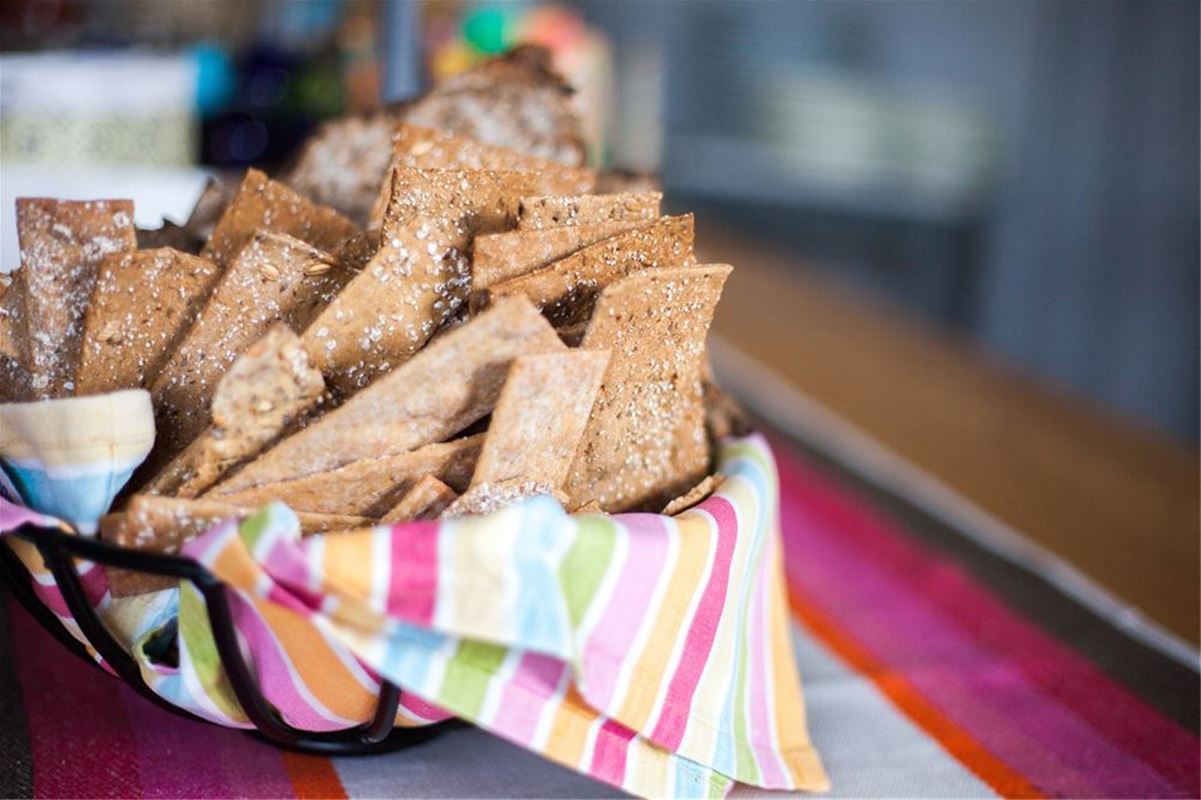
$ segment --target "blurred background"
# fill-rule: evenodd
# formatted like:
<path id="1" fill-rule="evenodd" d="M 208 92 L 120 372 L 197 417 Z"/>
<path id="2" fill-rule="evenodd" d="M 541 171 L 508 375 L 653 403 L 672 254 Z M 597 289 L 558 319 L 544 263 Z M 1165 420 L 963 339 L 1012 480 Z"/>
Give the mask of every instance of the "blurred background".
<path id="1" fill-rule="evenodd" d="M 22 194 L 109 196 L 114 175 L 138 204 L 141 225 L 185 217 L 206 170 L 283 167 L 322 118 L 371 111 L 522 41 L 550 46 L 560 70 L 576 85 L 593 163 L 659 174 L 672 207 L 697 209 L 700 222 L 745 240 L 770 244 L 843 288 L 969 344 L 985 355 L 1194 447 L 1198 437 L 1198 175 L 1198 4 L 1190 2 L 670 2 L 603 0 L 558 3 L 349 0 L 90 0 L 7 0 L 0 7 L 0 149 L 4 269 L 17 266 L 11 199 Z"/>

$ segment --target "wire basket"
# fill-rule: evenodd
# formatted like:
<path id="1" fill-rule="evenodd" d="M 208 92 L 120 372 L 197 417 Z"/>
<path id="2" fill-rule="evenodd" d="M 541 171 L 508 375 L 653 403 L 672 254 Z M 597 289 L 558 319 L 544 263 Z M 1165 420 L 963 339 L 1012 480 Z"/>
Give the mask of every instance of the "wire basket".
<path id="1" fill-rule="evenodd" d="M 147 553 L 50 528 L 26 524 L 9 534 L 32 544 L 40 553 L 83 636 L 117 676 L 147 700 L 181 717 L 213 724 L 164 700 L 145 683 L 136 661 L 114 637 L 89 603 L 74 559 L 81 559 L 105 566 L 192 582 L 204 598 L 216 649 L 235 696 L 255 729 L 249 733 L 282 748 L 322 755 L 367 755 L 393 751 L 425 741 L 443 730 L 447 723 L 415 728 L 394 728 L 401 691 L 393 684 L 383 680 L 373 718 L 367 723 L 344 730 L 319 733 L 300 730 L 286 724 L 265 698 L 240 649 L 228 599 L 229 587 L 202 565 L 188 556 Z M 32 590 L 33 576 L 7 544 L 0 540 L 0 575 L 23 607 L 64 646 L 99 670 L 99 664 Z"/>

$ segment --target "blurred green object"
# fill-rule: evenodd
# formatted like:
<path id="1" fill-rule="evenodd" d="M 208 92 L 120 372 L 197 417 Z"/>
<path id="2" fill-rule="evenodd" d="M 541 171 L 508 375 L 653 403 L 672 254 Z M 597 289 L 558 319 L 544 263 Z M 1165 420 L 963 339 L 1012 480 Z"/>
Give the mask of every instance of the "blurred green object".
<path id="1" fill-rule="evenodd" d="M 515 15 L 510 9 L 494 6 L 485 6 L 467 15 L 463 22 L 463 35 L 469 44 L 484 55 L 495 55 L 505 52 L 514 43 Z M 515 10 L 520 10 L 520 6 L 515 6 Z"/>

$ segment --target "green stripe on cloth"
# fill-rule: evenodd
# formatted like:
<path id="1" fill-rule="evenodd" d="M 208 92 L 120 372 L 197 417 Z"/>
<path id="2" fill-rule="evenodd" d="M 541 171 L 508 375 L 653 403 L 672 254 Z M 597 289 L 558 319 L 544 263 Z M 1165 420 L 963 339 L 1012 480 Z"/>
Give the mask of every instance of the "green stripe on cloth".
<path id="1" fill-rule="evenodd" d="M 442 685 L 438 693 L 438 700 L 468 718 L 476 718 L 481 710 L 491 676 L 498 670 L 508 651 L 504 647 L 468 640 L 461 642 L 446 670 Z"/>
<path id="2" fill-rule="evenodd" d="M 594 598 L 609 567 L 615 549 L 617 530 L 615 522 L 598 516 L 584 515 L 576 518 L 578 529 L 576 538 L 560 565 L 558 572 L 559 581 L 567 601 L 569 614 L 574 627 L 578 628 Z"/>

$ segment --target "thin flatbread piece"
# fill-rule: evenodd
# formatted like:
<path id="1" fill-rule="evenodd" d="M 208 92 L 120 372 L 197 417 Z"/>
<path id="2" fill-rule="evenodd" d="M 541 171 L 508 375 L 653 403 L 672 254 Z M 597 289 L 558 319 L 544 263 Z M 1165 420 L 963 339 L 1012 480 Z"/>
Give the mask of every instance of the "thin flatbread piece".
<path id="1" fill-rule="evenodd" d="M 526 274 L 567 256 L 583 248 L 625 231 L 642 226 L 647 223 L 618 220 L 541 229 L 523 230 L 477 236 L 472 243 L 471 287 L 473 292 L 485 289 L 497 283 Z"/>
<path id="2" fill-rule="evenodd" d="M 519 202 L 517 225 L 518 230 L 534 230 L 611 222 L 647 223 L 659 217 L 662 193 L 654 192 L 544 196 L 523 197 Z"/>
<path id="3" fill-rule="evenodd" d="M 519 480 L 531 481 L 557 489 L 566 480 L 608 362 L 609 354 L 602 350 L 572 350 L 567 352 L 525 356 L 514 359 L 490 422 L 486 438 L 472 478 L 472 486 L 488 483 L 501 484 Z"/>
<path id="4" fill-rule="evenodd" d="M 381 523 L 396 523 L 435 518 L 458 497 L 457 493 L 450 487 L 434 476 L 427 475 L 416 483 L 395 506 L 381 517 Z"/>
<path id="5" fill-rule="evenodd" d="M 127 388 L 143 388 L 150 385 L 196 318 L 223 271 L 211 261 L 169 248 L 113 254 L 103 261 L 85 316 L 81 362 L 76 381 L 76 392 L 81 395 L 102 393 Z"/>
<path id="6" fill-rule="evenodd" d="M 17 224 L 22 266 L 14 275 L 23 307 L 19 320 L 18 339 L 24 343 L 23 366 L 30 376 L 31 388 L 39 400 L 73 394 L 83 335 L 84 314 L 96 280 L 98 265 L 107 255 L 137 249 L 133 202 L 128 200 L 64 201 L 41 198 L 17 198 Z"/>
<path id="7" fill-rule="evenodd" d="M 498 283 L 471 297 L 473 301 L 492 302 L 500 296 L 526 295 L 558 327 L 566 327 L 589 319 L 598 293 L 611 283 L 633 273 L 649 269 L 684 266 L 694 263 L 693 242 L 693 216 L 688 214 L 661 218 L 644 227 L 618 234 L 577 251 L 562 259 L 530 273 Z"/>
<path id="8" fill-rule="evenodd" d="M 520 197 L 536 194 L 576 194 L 588 181 L 573 175 L 564 176 L 558 173 L 462 169 L 444 170 L 401 167 L 393 170 L 389 187 L 389 196 L 382 222 L 383 237 L 385 241 L 398 229 L 412 219 L 421 217 L 454 219 L 459 221 L 463 238 L 460 246 L 465 250 L 472 236 L 510 229 L 515 225 Z"/>
<path id="9" fill-rule="evenodd" d="M 257 455 L 276 440 L 293 424 L 321 402 L 325 390 L 321 375 L 312 364 L 299 338 L 281 322 L 237 358 L 220 380 L 213 397 L 210 428 L 179 454 L 143 491 L 189 498 L 196 497 L 212 486 L 229 470 Z"/>
<path id="10" fill-rule="evenodd" d="M 209 405 L 218 381 L 236 358 L 280 320 L 294 329 L 302 329 L 320 305 L 328 300 L 348 278 L 350 271 L 333 261 L 330 256 L 291 236 L 260 231 L 245 245 L 222 276 L 194 324 L 160 372 L 150 390 L 155 401 L 159 438 L 148 469 L 161 466 L 199 435 L 209 422 Z"/>
<path id="11" fill-rule="evenodd" d="M 602 292 L 580 348 L 611 350 L 610 361 L 565 488 L 574 507 L 595 499 L 603 510 L 610 513 L 639 509 L 657 510 L 698 483 L 708 472 L 710 456 L 705 427 L 702 382 L 705 339 L 726 277 L 732 269 L 724 264 L 639 272 L 611 285 Z"/>
<path id="12" fill-rule="evenodd" d="M 526 299 L 515 297 L 437 338 L 417 355 L 306 428 L 289 437 L 234 475 L 225 488 L 227 492 L 327 471 L 362 458 L 377 458 L 406 452 L 434 442 L 443 441 L 491 412 L 500 394 L 509 363 L 518 356 L 535 353 L 563 351 L 564 347 L 548 323 Z"/>
<path id="13" fill-rule="evenodd" d="M 326 252 L 331 252 L 345 239 L 359 230 L 359 226 L 330 207 L 315 203 L 282 183 L 269 179 L 265 173 L 255 169 L 248 169 L 236 193 L 228 203 L 200 254 L 221 265 L 228 264 L 255 235 L 264 230 L 291 236 Z"/>
<path id="14" fill-rule="evenodd" d="M 372 517 L 382 515 L 424 476 L 434 476 L 459 492 L 467 490 L 485 435 L 476 434 L 443 443 L 429 444 L 408 452 L 377 458 L 360 459 L 330 470 L 298 478 L 233 490 L 227 487 L 237 482 L 215 486 L 206 498 L 253 508 L 278 499 L 295 510 L 317 513 L 349 513 Z"/>
<path id="15" fill-rule="evenodd" d="M 443 170 L 477 170 L 535 172 L 545 176 L 554 175 L 566 185 L 585 187 L 581 191 L 590 191 L 595 183 L 595 173 L 583 167 L 570 166 L 508 148 L 489 145 L 478 140 L 456 135 L 451 132 L 402 123 L 397 128 L 392 141 L 392 153 L 389 169 L 404 168 Z M 383 186 L 372 211 L 371 220 L 377 224 L 382 220 L 390 195 L 388 187 Z"/>

